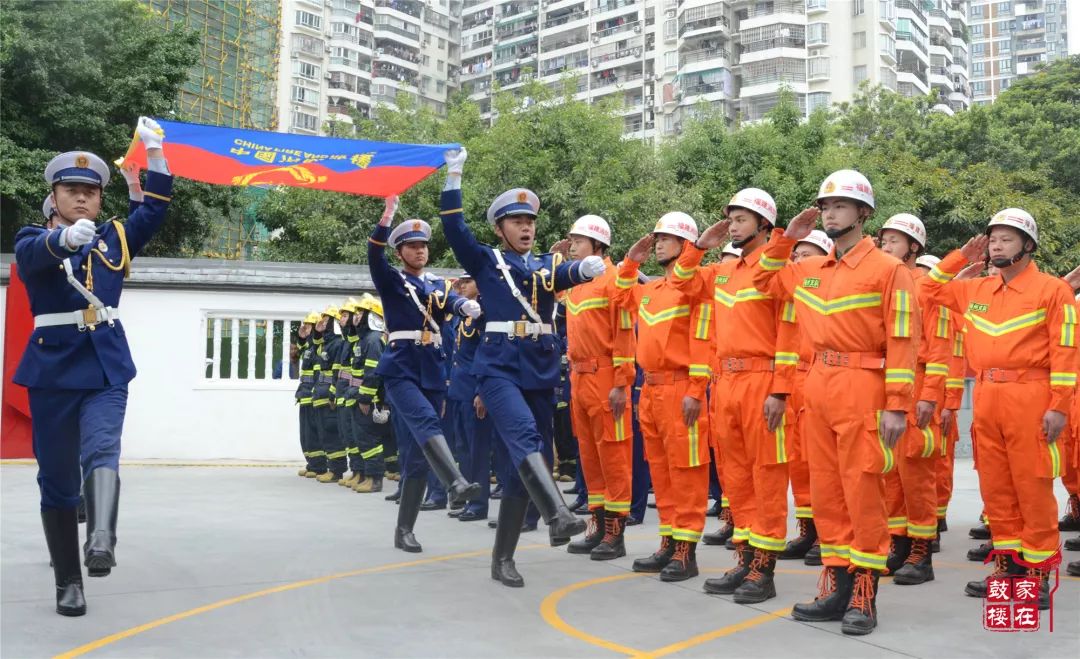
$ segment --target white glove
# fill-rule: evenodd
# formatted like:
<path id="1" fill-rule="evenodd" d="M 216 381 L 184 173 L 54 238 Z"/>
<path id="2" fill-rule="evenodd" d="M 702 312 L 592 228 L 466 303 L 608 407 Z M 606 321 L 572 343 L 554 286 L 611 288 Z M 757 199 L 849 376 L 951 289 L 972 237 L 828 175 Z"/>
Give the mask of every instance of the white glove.
<path id="1" fill-rule="evenodd" d="M 463 147 L 460 149 L 452 149 L 445 152 L 444 156 L 447 167 L 447 175 L 455 174 L 461 176 L 464 164 L 467 158 L 467 150 Z"/>
<path id="2" fill-rule="evenodd" d="M 143 116 L 139 118 L 136 131 L 140 139 L 147 149 L 160 149 L 165 136 L 163 130 L 157 122 L 151 118 Z"/>
<path id="3" fill-rule="evenodd" d="M 144 198 L 138 171 L 135 167 L 121 167 L 120 171 L 127 184 L 129 192 L 129 199 L 141 203 Z"/>
<path id="4" fill-rule="evenodd" d="M 473 319 L 475 319 L 482 315 L 482 309 L 480 304 L 474 300 L 466 300 L 461 306 L 461 311 L 467 316 Z"/>
<path id="5" fill-rule="evenodd" d="M 373 409 L 372 415 L 372 419 L 375 424 L 384 424 L 389 421 L 390 413 L 389 409 L 381 409 L 377 407 Z"/>
<path id="6" fill-rule="evenodd" d="M 389 227 L 392 223 L 399 204 L 399 198 L 396 194 L 391 196 L 386 197 L 384 201 L 384 212 L 379 221 L 379 225 L 385 227 Z"/>
<path id="7" fill-rule="evenodd" d="M 61 237 L 61 241 L 69 250 L 74 251 L 89 243 L 94 239 L 96 231 L 96 224 L 92 221 L 86 218 L 77 220 L 74 224 L 63 229 Z"/>
<path id="8" fill-rule="evenodd" d="M 606 266 L 602 258 L 598 256 L 593 255 L 584 258 L 581 262 L 579 269 L 580 274 L 587 279 L 592 279 L 605 272 Z"/>

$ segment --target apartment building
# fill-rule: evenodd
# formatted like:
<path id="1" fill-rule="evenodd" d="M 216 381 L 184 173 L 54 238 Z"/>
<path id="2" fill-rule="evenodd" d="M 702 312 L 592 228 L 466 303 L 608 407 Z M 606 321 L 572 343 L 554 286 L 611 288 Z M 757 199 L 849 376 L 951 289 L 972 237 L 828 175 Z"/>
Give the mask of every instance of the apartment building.
<path id="1" fill-rule="evenodd" d="M 982 104 L 990 103 L 1019 77 L 1034 72 L 1040 65 L 1068 55 L 1067 13 L 1065 0 L 1025 0 L 1021 2 L 1007 0 L 992 2 L 972 0 L 970 10 L 972 96 L 975 103 Z"/>
<path id="2" fill-rule="evenodd" d="M 277 108 L 281 130 L 307 134 L 332 134 L 342 122 L 349 123 L 354 112 L 366 118 L 377 103 L 397 108 L 398 103 L 427 108 L 444 115 L 449 95 L 456 89 L 457 66 L 460 56 L 454 37 L 458 30 L 457 20 L 450 17 L 456 6 L 449 0 L 282 0 L 282 55 L 280 59 Z"/>

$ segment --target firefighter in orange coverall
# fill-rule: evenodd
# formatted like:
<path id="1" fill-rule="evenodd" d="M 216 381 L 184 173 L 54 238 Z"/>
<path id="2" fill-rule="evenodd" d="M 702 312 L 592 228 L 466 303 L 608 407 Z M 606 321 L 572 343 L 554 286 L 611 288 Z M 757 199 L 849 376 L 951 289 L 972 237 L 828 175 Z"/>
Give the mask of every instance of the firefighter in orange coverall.
<path id="1" fill-rule="evenodd" d="M 713 330 L 715 350 L 709 416 L 723 461 L 723 480 L 733 516 L 737 565 L 721 577 L 705 581 L 704 591 L 715 594 L 733 594 L 736 603 L 759 603 L 776 596 L 774 577 L 777 557 L 786 544 L 788 462 L 795 414 L 788 402 L 798 362 L 798 332 L 794 323 L 780 320 L 785 301 L 761 292 L 752 286 L 753 272 L 777 215 L 774 199 L 762 189 L 748 188 L 738 191 L 723 210 L 726 219 L 707 229 L 695 244 L 687 245 L 677 261 L 672 282 L 697 301 L 715 301 Z M 742 249 L 738 260 L 699 267 L 706 250 L 719 247 L 730 231 L 733 246 Z"/>
<path id="2" fill-rule="evenodd" d="M 753 286 L 774 295 L 794 296 L 798 321 L 813 345 L 814 357 L 806 382 L 806 405 L 803 424 L 808 452 L 815 523 L 819 534 L 824 568 L 819 596 L 813 602 L 794 605 L 793 618 L 804 621 L 842 620 L 842 633 L 854 635 L 870 634 L 876 626 L 878 577 L 885 569 L 889 540 L 882 474 L 894 468 L 893 448 L 906 430 L 906 414 L 913 410 L 917 340 L 920 329 L 914 283 L 908 268 L 877 250 L 871 238 L 862 236 L 862 225 L 873 213 L 875 196 L 868 180 L 854 170 L 841 170 L 828 176 L 819 189 L 818 208 L 808 208 L 792 220 L 786 232 L 775 231 L 760 260 Z M 811 232 L 820 213 L 826 233 L 836 242 L 833 254 L 787 264 L 793 246 Z"/>
<path id="3" fill-rule="evenodd" d="M 704 529 L 708 492 L 709 447 L 708 414 L 704 404 L 710 375 L 712 304 L 691 299 L 672 284 L 677 259 L 685 246 L 699 238 L 694 218 L 679 211 L 663 215 L 651 233 L 635 243 L 619 266 L 616 285 L 619 290 L 618 303 L 621 308 L 636 313 L 637 333 L 636 362 L 645 373 L 638 411 L 660 522 L 661 547 L 653 555 L 633 562 L 635 572 L 659 572 L 662 581 L 681 581 L 697 576 L 696 547 Z M 638 286 L 637 270 L 655 244 L 656 261 L 665 269 L 665 276 Z"/>
<path id="4" fill-rule="evenodd" d="M 894 575 L 894 584 L 917 585 L 934 579 L 931 544 L 937 535 L 937 467 L 941 460 L 942 437 L 940 411 L 943 407 L 951 346 L 950 314 L 947 307 L 928 303 L 920 287 L 918 299 L 922 322 L 915 390 L 916 408 L 910 417 L 907 431 L 896 454 L 897 469 L 886 475 L 886 500 L 891 547 L 887 562 L 888 572 Z M 927 235 L 923 222 L 913 214 L 901 213 L 888 218 L 878 235 L 879 246 L 883 252 L 898 259 L 910 269 L 918 286 L 925 275 L 915 267 L 916 258 L 926 249 Z"/>
<path id="5" fill-rule="evenodd" d="M 802 559 L 807 566 L 822 566 L 820 543 L 813 518 L 809 468 L 802 418 L 805 407 L 805 382 L 813 355 L 813 348 L 805 332 L 800 330 L 799 360 L 790 398 L 791 406 L 797 416 L 792 435 L 792 450 L 788 466 L 790 483 L 795 506 L 795 515 L 800 535 L 788 542 L 779 557 L 781 560 Z M 834 242 L 821 230 L 813 230 L 807 237 L 798 242 L 790 259 L 795 263 L 811 257 L 828 255 L 834 248 Z M 781 318 L 784 322 L 796 322 L 794 301 L 786 301 Z"/>
<path id="6" fill-rule="evenodd" d="M 567 311 L 567 335 L 572 397 L 571 418 L 579 446 L 579 458 L 589 492 L 590 527 L 583 538 L 569 544 L 568 553 L 591 555 L 592 560 L 609 560 L 625 556 L 624 532 L 631 505 L 632 449 L 631 413 L 627 411 L 629 388 L 635 381 L 634 336 L 631 312 L 617 307 L 611 299 L 616 296 L 616 268 L 606 254 L 612 240 L 610 227 L 604 219 L 595 215 L 585 215 L 576 221 L 569 231 L 568 257 L 579 260 L 592 255 L 603 258 L 608 271 L 590 281 L 567 291 L 564 300 Z"/>
<path id="7" fill-rule="evenodd" d="M 1029 575 L 1041 579 L 1039 608 L 1050 607 L 1046 562 L 1060 551 L 1053 480 L 1062 474 L 1065 459 L 1059 441 L 1066 426 L 1077 382 L 1077 311 L 1071 290 L 1062 280 L 1040 272 L 1031 259 L 1039 244 L 1036 220 L 1023 209 L 1007 208 L 990 219 L 986 234 L 969 240 L 962 249 L 951 253 L 929 272 L 924 285 L 933 302 L 964 312 L 968 322 L 967 346 L 969 362 L 978 375 L 974 399 L 974 431 L 980 487 L 995 550 L 1011 550 L 1023 558 Z M 953 279 L 968 262 L 982 260 L 987 252 L 1001 275 L 970 280 Z M 1024 572 L 1008 555 L 995 556 L 994 576 Z M 986 580 L 968 582 L 965 592 L 970 596 L 986 597 Z"/>

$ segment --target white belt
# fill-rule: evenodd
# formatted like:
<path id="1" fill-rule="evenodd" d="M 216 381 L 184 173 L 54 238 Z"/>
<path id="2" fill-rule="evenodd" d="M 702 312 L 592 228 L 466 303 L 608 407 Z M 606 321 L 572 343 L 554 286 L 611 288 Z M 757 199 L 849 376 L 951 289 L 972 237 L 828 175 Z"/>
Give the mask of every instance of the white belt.
<path id="1" fill-rule="evenodd" d="M 34 327 L 39 328 L 66 325 L 77 325 L 80 331 L 88 327 L 93 327 L 99 323 L 107 322 L 111 327 L 115 320 L 119 319 L 119 311 L 111 306 L 102 308 L 91 308 L 68 312 L 55 313 L 38 315 L 34 317 Z"/>
<path id="2" fill-rule="evenodd" d="M 442 339 L 441 334 L 428 330 L 410 330 L 408 331 L 398 331 L 390 332 L 388 340 L 392 342 L 396 340 L 406 340 L 411 341 L 419 345 L 434 345 L 441 348 Z"/>
<path id="3" fill-rule="evenodd" d="M 488 321 L 485 326 L 485 331 L 507 335 L 520 338 L 529 337 L 535 338 L 541 335 L 549 335 L 553 333 L 552 325 L 548 323 L 540 323 L 525 321 Z"/>

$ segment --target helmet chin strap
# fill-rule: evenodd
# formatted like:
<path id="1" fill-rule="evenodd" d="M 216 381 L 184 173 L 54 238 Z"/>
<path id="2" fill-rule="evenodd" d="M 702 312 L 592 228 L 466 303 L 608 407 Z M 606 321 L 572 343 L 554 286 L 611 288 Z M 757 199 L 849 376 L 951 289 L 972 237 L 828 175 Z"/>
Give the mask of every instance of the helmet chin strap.
<path id="1" fill-rule="evenodd" d="M 1025 246 L 1013 257 L 999 257 L 991 259 L 991 264 L 1000 269 L 1009 267 L 1019 262 L 1029 253 Z"/>
<path id="2" fill-rule="evenodd" d="M 843 229 L 826 229 L 825 232 L 830 239 L 835 240 L 840 237 L 848 233 L 854 229 L 858 222 L 857 222 Z"/>

